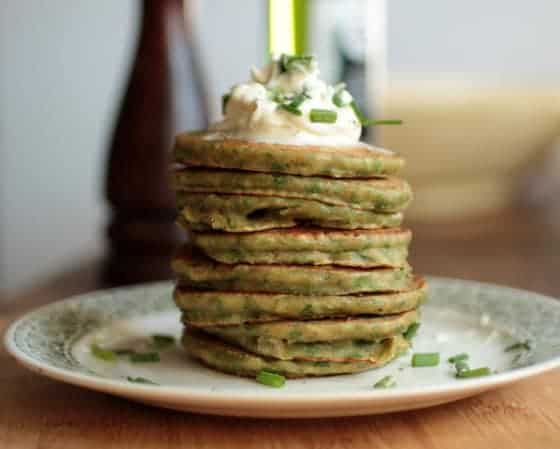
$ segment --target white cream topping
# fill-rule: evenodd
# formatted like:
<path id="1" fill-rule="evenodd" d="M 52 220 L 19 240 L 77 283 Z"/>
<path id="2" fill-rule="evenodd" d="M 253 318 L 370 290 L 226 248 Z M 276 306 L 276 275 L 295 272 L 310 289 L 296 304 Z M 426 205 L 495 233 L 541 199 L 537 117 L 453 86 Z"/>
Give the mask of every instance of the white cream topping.
<path id="1" fill-rule="evenodd" d="M 250 81 L 236 85 L 231 89 L 224 113 L 224 119 L 209 128 L 215 132 L 214 137 L 232 138 L 255 141 L 300 145 L 310 144 L 333 145 L 351 145 L 358 144 L 361 133 L 361 125 L 350 104 L 352 97 L 341 85 L 332 86 L 319 79 L 318 65 L 315 60 L 292 61 L 289 65 L 283 64 L 279 58 L 275 58 L 267 65 L 261 69 L 252 68 Z M 336 121 L 332 123 L 319 123 L 311 121 L 310 112 L 313 108 L 336 112 Z M 303 94 L 306 98 L 295 108 L 302 113 L 298 115 L 285 109 L 280 105 L 289 105 Z M 343 106 L 339 107 L 333 103 L 333 97 L 337 92 Z"/>

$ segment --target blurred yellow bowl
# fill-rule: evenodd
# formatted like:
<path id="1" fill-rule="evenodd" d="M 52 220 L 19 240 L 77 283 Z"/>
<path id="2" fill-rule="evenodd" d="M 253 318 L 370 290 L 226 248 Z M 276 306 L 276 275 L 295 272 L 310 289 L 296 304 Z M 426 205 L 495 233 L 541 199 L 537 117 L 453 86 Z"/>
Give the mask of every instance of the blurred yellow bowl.
<path id="1" fill-rule="evenodd" d="M 385 126 L 377 128 L 380 145 L 397 151 L 406 157 L 407 165 L 403 174 L 411 183 L 415 191 L 415 200 L 408 213 L 412 218 L 425 220 L 459 218 L 495 210 L 508 205 L 513 197 L 520 173 L 534 162 L 560 133 L 560 88 L 497 86 L 483 86 L 461 81 L 392 81 L 384 105 L 384 117 L 403 119 L 403 126 Z"/>

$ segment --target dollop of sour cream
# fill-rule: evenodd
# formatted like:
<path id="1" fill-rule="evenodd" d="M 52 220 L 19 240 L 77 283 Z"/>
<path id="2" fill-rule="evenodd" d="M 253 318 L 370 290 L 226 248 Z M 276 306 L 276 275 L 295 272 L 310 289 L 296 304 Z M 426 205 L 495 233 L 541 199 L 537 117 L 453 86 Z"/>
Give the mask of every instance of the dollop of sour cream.
<path id="1" fill-rule="evenodd" d="M 283 55 L 272 59 L 270 63 L 260 69 L 251 68 L 251 81 L 235 85 L 225 97 L 223 120 L 210 126 L 214 138 L 231 138 L 254 141 L 299 145 L 313 144 L 328 145 L 358 145 L 361 133 L 361 124 L 351 104 L 353 98 L 345 89 L 343 84 L 332 86 L 320 79 L 317 61 L 310 57 L 292 57 Z M 331 115 L 331 123 L 312 121 L 311 110 L 327 111 Z M 332 121 L 335 114 L 337 119 Z"/>

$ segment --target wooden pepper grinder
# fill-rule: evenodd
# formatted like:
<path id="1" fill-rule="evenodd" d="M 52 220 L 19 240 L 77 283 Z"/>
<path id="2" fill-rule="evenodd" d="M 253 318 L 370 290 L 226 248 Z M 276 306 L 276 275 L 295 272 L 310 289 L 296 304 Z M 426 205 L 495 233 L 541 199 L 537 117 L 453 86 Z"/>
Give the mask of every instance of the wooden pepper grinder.
<path id="1" fill-rule="evenodd" d="M 111 208 L 110 221 L 107 232 L 110 246 L 103 271 L 103 284 L 116 285 L 170 278 L 170 257 L 182 239 L 181 234 L 174 223 L 175 215 L 175 197 L 169 187 L 170 152 L 174 136 L 180 131 L 205 128 L 207 124 L 207 110 L 190 32 L 182 13 L 181 0 L 143 0 L 142 5 L 142 23 L 136 55 L 114 132 L 108 160 L 105 194 Z"/>

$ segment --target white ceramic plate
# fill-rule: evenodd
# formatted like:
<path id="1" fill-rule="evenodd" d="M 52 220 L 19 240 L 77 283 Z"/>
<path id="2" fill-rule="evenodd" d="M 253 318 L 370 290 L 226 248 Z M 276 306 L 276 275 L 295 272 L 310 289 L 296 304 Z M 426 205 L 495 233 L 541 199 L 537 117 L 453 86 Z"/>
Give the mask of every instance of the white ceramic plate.
<path id="1" fill-rule="evenodd" d="M 259 417 L 315 417 L 361 415 L 420 408 L 452 401 L 538 374 L 560 365 L 560 301 L 529 292 L 491 285 L 451 279 L 430 278 L 430 300 L 423 308 L 422 325 L 414 343 L 414 352 L 441 352 L 441 365 L 431 368 L 411 368 L 411 351 L 384 368 L 359 374 L 315 379 L 290 380 L 282 390 L 259 385 L 252 380 L 222 374 L 206 368 L 191 360 L 176 346 L 162 351 L 160 363 L 131 364 L 125 356 L 115 362 L 106 362 L 92 356 L 90 350 L 93 341 L 102 347 L 120 347 L 146 343 L 153 334 L 180 335 L 179 315 L 171 300 L 171 284 L 162 283 L 96 292 L 46 306 L 28 314 L 11 325 L 5 336 L 6 348 L 19 362 L 37 373 L 65 382 L 167 408 L 212 414 Z M 474 379 L 456 379 L 446 358 L 461 352 L 469 352 L 471 367 L 489 366 L 496 374 Z M 372 389 L 373 384 L 385 375 L 392 375 L 398 384 L 394 389 Z M 531 351 L 503 351 L 512 342 L 531 340 Z M 129 382 L 128 377 L 148 379 L 158 385 Z"/>

